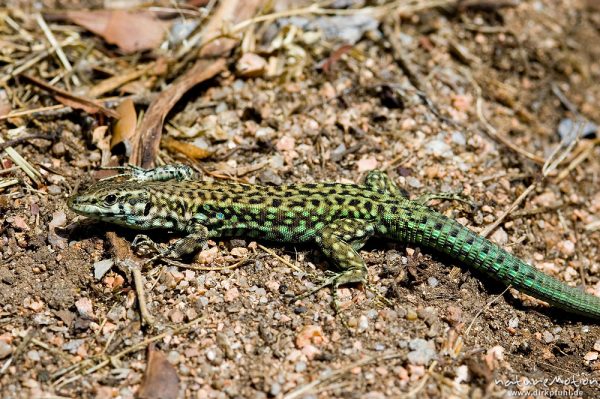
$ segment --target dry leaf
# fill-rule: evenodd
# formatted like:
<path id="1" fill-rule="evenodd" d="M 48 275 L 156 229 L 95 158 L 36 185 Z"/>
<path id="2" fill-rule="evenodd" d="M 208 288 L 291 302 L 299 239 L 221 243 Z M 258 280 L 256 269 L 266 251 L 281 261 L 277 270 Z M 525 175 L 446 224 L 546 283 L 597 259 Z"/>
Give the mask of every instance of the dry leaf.
<path id="1" fill-rule="evenodd" d="M 113 133 L 110 145 L 111 149 L 120 143 L 128 141 L 135 133 L 137 120 L 137 116 L 133 101 L 130 99 L 126 99 L 118 106 L 116 110 L 119 115 L 119 119 L 113 128 Z"/>
<path id="2" fill-rule="evenodd" d="M 226 68 L 226 62 L 224 58 L 214 60 L 200 60 L 185 74 L 177 79 L 174 83 L 161 93 L 150 105 L 137 131 L 137 139 L 133 144 L 130 160 L 131 163 L 140 165 L 147 168 L 152 165 L 159 148 L 163 124 L 167 114 L 182 96 L 192 87 L 201 82 L 211 78 Z"/>
<path id="3" fill-rule="evenodd" d="M 141 69 L 132 70 L 128 71 L 124 71 L 115 76 L 106 79 L 101 81 L 93 87 L 88 91 L 88 97 L 96 98 L 104 94 L 112 91 L 122 86 L 127 83 L 135 80 L 142 76 L 148 72 L 149 67 L 148 66 Z M 151 68 L 154 65 L 150 65 Z"/>
<path id="4" fill-rule="evenodd" d="M 177 152 L 182 154 L 190 158 L 195 159 L 204 159 L 210 156 L 212 152 L 206 150 L 198 147 L 190 143 L 179 141 L 173 138 L 165 137 L 162 141 L 163 147 L 173 152 Z"/>
<path id="5" fill-rule="evenodd" d="M 88 103 L 88 104 L 75 100 L 71 98 L 60 96 L 62 95 L 55 94 L 54 97 L 56 100 L 65 106 L 70 107 L 74 109 L 79 109 L 84 111 L 90 114 L 95 114 L 99 112 L 99 107 L 93 105 Z"/>
<path id="6" fill-rule="evenodd" d="M 177 398 L 179 390 L 179 379 L 176 370 L 167 360 L 165 355 L 160 351 L 154 349 L 154 345 L 148 346 L 148 362 L 143 381 L 136 396 L 141 399 L 173 399 Z"/>
<path id="7" fill-rule="evenodd" d="M 224 0 L 219 2 L 219 5 L 203 30 L 203 38 L 207 44 L 200 51 L 200 57 L 217 56 L 222 57 L 215 60 L 200 59 L 183 75 L 177 79 L 152 102 L 148 108 L 145 116 L 140 125 L 130 158 L 131 163 L 145 167 L 153 166 L 160 144 L 163 124 L 168 113 L 184 94 L 197 84 L 213 77 L 226 68 L 226 54 L 238 42 L 229 39 L 209 41 L 222 34 L 224 21 L 235 23 L 252 17 L 260 7 L 262 2 L 258 0 Z"/>
<path id="8" fill-rule="evenodd" d="M 102 159 L 101 164 L 106 165 L 109 160 L 111 155 L 110 152 L 110 147 L 109 145 L 110 137 L 105 134 L 108 130 L 108 126 L 97 126 L 92 133 L 92 143 L 96 145 L 97 148 L 101 150 L 101 157 Z"/>
<path id="9" fill-rule="evenodd" d="M 100 112 L 109 117 L 115 118 L 119 115 L 111 109 L 107 108 L 103 105 L 85 97 L 79 96 L 58 87 L 52 85 L 38 78 L 25 74 L 21 74 L 20 76 L 40 88 L 51 93 L 55 98 L 59 102 L 74 109 L 81 109 L 89 113 L 94 114 Z"/>
<path id="10" fill-rule="evenodd" d="M 125 53 L 132 53 L 141 51 L 154 49 L 158 47 L 162 41 L 168 28 L 168 23 L 160 20 L 155 17 L 153 13 L 136 11 L 114 10 L 99 10 L 97 11 L 70 11 L 66 14 L 72 22 L 85 28 L 102 37 L 109 43 L 116 45 Z"/>

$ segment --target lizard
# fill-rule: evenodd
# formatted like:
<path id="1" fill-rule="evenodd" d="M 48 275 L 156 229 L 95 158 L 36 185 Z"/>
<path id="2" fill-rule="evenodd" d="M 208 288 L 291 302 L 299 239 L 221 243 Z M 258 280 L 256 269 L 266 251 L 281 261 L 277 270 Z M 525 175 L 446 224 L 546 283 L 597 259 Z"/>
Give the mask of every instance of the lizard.
<path id="1" fill-rule="evenodd" d="M 538 270 L 504 249 L 454 220 L 430 208 L 427 204 L 432 198 L 448 198 L 449 194 L 427 195 L 410 201 L 386 173 L 376 170 L 369 172 L 360 184 L 324 183 L 311 183 L 274 186 L 216 181 L 197 180 L 193 168 L 183 165 L 163 165 L 150 170 L 132 166 L 112 168 L 123 171 L 118 175 L 101 180 L 85 190 L 74 194 L 68 200 L 68 207 L 77 214 L 138 230 L 164 229 L 182 233 L 182 237 L 161 251 L 146 235 L 137 235 L 133 245 L 153 244 L 161 256 L 177 259 L 194 253 L 205 247 L 207 240 L 219 237 L 245 237 L 285 243 L 315 243 L 337 270 L 310 294 L 326 286 L 333 287 L 334 305 L 337 309 L 336 291 L 340 285 L 367 282 L 368 271 L 365 262 L 358 252 L 369 238 L 375 237 L 412 244 L 439 252 L 493 279 L 568 312 L 591 319 L 600 320 L 600 298 L 568 285 Z"/>

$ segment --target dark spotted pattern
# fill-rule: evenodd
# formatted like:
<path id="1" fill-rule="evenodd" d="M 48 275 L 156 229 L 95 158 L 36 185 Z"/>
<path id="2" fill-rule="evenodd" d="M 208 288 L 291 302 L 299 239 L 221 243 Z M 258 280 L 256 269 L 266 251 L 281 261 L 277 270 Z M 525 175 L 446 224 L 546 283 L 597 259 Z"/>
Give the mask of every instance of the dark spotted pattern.
<path id="1" fill-rule="evenodd" d="M 168 253 L 174 257 L 194 252 L 202 247 L 208 238 L 219 237 L 246 236 L 283 242 L 315 242 L 340 271 L 330 282 L 334 285 L 365 281 L 367 274 L 366 266 L 357 252 L 371 236 L 412 243 L 440 251 L 463 263 L 533 296 L 571 312 L 600 319 L 600 298 L 584 293 L 540 272 L 506 251 L 453 220 L 431 210 L 420 202 L 411 201 L 401 196 L 400 191 L 384 173 L 375 171 L 368 174 L 363 185 L 353 185 L 330 183 L 313 183 L 275 187 L 221 182 L 204 182 L 187 179 L 190 173 L 185 167 L 177 166 L 165 171 L 160 168 L 152 170 L 134 170 L 127 182 L 120 178 L 100 182 L 69 199 L 69 207 L 79 214 L 141 230 L 160 228 L 179 231 L 186 234 Z M 180 176 L 172 171 L 178 168 L 187 170 Z"/>

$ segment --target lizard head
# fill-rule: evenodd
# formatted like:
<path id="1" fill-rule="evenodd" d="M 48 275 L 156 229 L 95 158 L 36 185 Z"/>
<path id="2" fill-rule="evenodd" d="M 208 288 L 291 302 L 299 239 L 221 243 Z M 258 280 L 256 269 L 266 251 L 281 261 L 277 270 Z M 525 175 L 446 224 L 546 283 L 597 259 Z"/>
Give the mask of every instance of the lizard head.
<path id="1" fill-rule="evenodd" d="M 76 213 L 88 217 L 133 228 L 145 228 L 147 223 L 150 218 L 150 212 L 152 208 L 149 191 L 145 189 L 143 184 L 135 182 L 115 184 L 111 181 L 102 181 L 95 184 L 83 191 L 76 193 L 69 198 L 67 204 L 70 209 Z"/>

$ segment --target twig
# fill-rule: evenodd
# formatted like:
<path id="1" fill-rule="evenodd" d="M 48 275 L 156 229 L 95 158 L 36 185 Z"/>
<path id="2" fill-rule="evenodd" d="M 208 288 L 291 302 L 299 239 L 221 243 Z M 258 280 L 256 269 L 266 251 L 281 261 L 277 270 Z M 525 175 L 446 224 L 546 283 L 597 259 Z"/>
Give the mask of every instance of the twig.
<path id="1" fill-rule="evenodd" d="M 140 313 L 142 319 L 142 323 L 148 326 L 152 326 L 155 321 L 154 317 L 151 315 L 147 307 L 145 295 L 143 278 L 141 272 L 139 265 L 135 261 L 134 263 L 131 259 L 127 259 L 122 262 L 127 264 L 127 266 L 131 272 L 133 279 L 139 307 Z"/>
<path id="2" fill-rule="evenodd" d="M 596 139 L 590 142 L 591 143 L 586 143 L 585 149 L 574 159 L 571 162 L 567 167 L 560 172 L 556 180 L 557 183 L 561 182 L 565 178 L 569 175 L 572 170 L 574 169 L 585 160 L 593 153 L 595 147 L 600 144 L 600 138 L 596 138 Z"/>
<path id="3" fill-rule="evenodd" d="M 38 55 L 33 57 L 29 60 L 17 67 L 11 72 L 1 77 L 0 78 L 0 85 L 5 83 L 14 77 L 29 69 L 38 63 L 43 59 L 49 55 L 55 52 L 55 48 L 51 48 L 43 51 Z M 77 38 L 72 36 L 63 41 L 59 46 L 64 47 L 71 44 L 77 40 Z"/>
<path id="4" fill-rule="evenodd" d="M 42 133 L 34 133 L 28 134 L 9 140 L 0 143 L 0 151 L 1 151 L 8 147 L 12 147 L 16 145 L 21 143 L 21 142 L 33 139 L 42 139 L 52 141 L 56 138 L 56 134 L 50 134 Z"/>
<path id="5" fill-rule="evenodd" d="M 319 385 L 326 382 L 332 381 L 340 377 L 354 368 L 376 362 L 400 358 L 402 355 L 398 353 L 392 353 L 379 356 L 368 357 L 352 363 L 339 369 L 334 371 L 330 374 L 322 378 L 318 378 L 308 384 L 304 385 L 285 395 L 282 399 L 294 399 L 302 396 L 310 392 Z"/>
<path id="6" fill-rule="evenodd" d="M 424 388 L 427 381 L 429 377 L 432 373 L 434 368 L 437 364 L 437 361 L 433 361 L 427 371 L 427 374 L 424 376 L 416 387 L 410 391 L 405 395 L 403 395 L 403 397 L 410 398 L 417 396 L 418 393 Z"/>
<path id="7" fill-rule="evenodd" d="M 412 13 L 425 9 L 437 7 L 455 3 L 455 0 L 398 0 L 393 2 L 379 6 L 374 6 L 351 9 L 331 9 L 319 7 L 318 3 L 314 3 L 307 7 L 287 10 L 280 12 L 258 16 L 241 22 L 235 25 L 230 32 L 238 32 L 253 24 L 289 17 L 303 15 L 340 15 L 344 16 L 362 14 L 374 14 L 377 18 L 388 14 L 390 10 L 397 9 L 401 13 L 405 14 Z"/>
<path id="8" fill-rule="evenodd" d="M 304 271 L 295 265 L 276 254 L 275 252 L 264 246 L 260 244 L 257 245 L 257 246 L 272 256 L 276 258 L 287 266 L 301 273 L 305 273 L 305 271 Z"/>
<path id="9" fill-rule="evenodd" d="M 489 135 L 515 152 L 539 164 L 544 164 L 545 160 L 544 159 L 521 148 L 507 139 L 502 135 L 498 133 L 497 129 L 489 123 L 483 112 L 483 101 L 482 90 L 480 86 L 473 77 L 469 71 L 464 70 L 464 74 L 469 80 L 473 86 L 476 92 L 476 110 L 478 118 Z"/>
<path id="10" fill-rule="evenodd" d="M 0 116 L 0 121 L 12 118 L 38 114 L 42 115 L 49 114 L 53 114 L 53 111 L 60 112 L 71 112 L 72 108 L 63 104 L 56 104 L 56 105 L 12 112 L 9 114 Z M 137 104 L 146 104 L 150 102 L 153 95 L 142 94 L 142 95 L 119 96 L 115 97 L 108 97 L 95 100 L 101 102 L 107 107 L 120 102 L 126 99 L 132 99 Z"/>
<path id="11" fill-rule="evenodd" d="M 59 349 L 53 347 L 46 343 L 35 338 L 32 338 L 30 342 L 34 344 L 63 359 L 64 360 L 70 360 L 71 356 Z"/>
<path id="12" fill-rule="evenodd" d="M 143 349 L 149 344 L 160 340 L 169 335 L 176 335 L 185 330 L 193 326 L 205 318 L 201 316 L 171 331 L 166 331 L 153 337 L 147 339 L 131 346 L 114 355 L 110 356 L 102 361 L 86 370 L 81 374 L 68 379 L 66 379 L 54 385 L 54 389 L 58 390 L 63 386 L 75 381 L 83 377 L 101 369 L 127 355 Z M 84 364 L 90 363 L 89 359 L 85 359 L 78 364 L 70 367 L 71 369 L 76 370 L 82 368 Z"/>
<path id="13" fill-rule="evenodd" d="M 173 266 L 185 269 L 201 271 L 220 271 L 234 269 L 242 266 L 252 259 L 254 257 L 245 257 L 245 258 L 233 264 L 220 267 L 206 267 L 190 265 L 184 264 L 180 262 L 174 261 L 170 259 L 162 259 L 162 261 Z"/>
<path id="14" fill-rule="evenodd" d="M 37 186 L 42 186 L 42 176 L 40 172 L 36 169 L 27 161 L 12 147 L 7 147 L 3 149 L 7 154 L 13 161 L 16 164 L 30 177 Z M 2 140 L 0 137 L 0 143 Z"/>
<path id="15" fill-rule="evenodd" d="M 539 183 L 543 181 L 550 173 L 554 171 L 573 149 L 580 135 L 583 128 L 583 124 L 579 124 L 579 129 L 575 135 L 567 135 L 550 155 L 543 165 L 541 178 L 534 182 L 529 186 L 527 188 L 496 221 L 482 230 L 481 235 L 486 237 L 502 223 L 507 216 L 536 188 Z"/>
<path id="16" fill-rule="evenodd" d="M 563 106 L 577 117 L 581 117 L 581 115 L 577 109 L 577 108 L 566 96 L 555 82 L 554 81 L 551 85 L 551 89 L 552 91 L 562 104 Z"/>
<path id="17" fill-rule="evenodd" d="M 34 39 L 26 30 L 22 29 L 20 25 L 8 15 L 4 15 L 3 17 L 6 24 L 13 28 L 16 32 L 17 31 L 26 42 L 32 42 L 35 40 Z"/>
<path id="18" fill-rule="evenodd" d="M 55 51 L 59 59 L 65 68 L 68 72 L 72 72 L 73 68 L 58 42 L 48 26 L 40 13 L 37 13 L 35 17 L 38 24 L 44 33 L 46 37 Z M 70 78 L 75 86 L 80 86 L 80 82 L 76 75 L 72 74 Z"/>
<path id="19" fill-rule="evenodd" d="M 600 219 L 589 223 L 588 224 L 584 226 L 584 229 L 589 232 L 597 231 L 600 230 Z"/>
<path id="20" fill-rule="evenodd" d="M 19 180 L 17 179 L 0 179 L 0 189 L 3 189 L 10 186 L 15 185 L 19 183 Z"/>
<path id="21" fill-rule="evenodd" d="M 509 214 L 517 208 L 520 204 L 537 186 L 537 182 L 535 182 L 530 185 L 527 188 L 509 207 L 509 208 L 504 211 L 501 216 L 496 219 L 493 223 L 485 227 L 480 233 L 481 236 L 486 237 L 500 225 Z"/>
<path id="22" fill-rule="evenodd" d="M 34 336 L 36 332 L 34 329 L 29 329 L 24 337 L 22 342 L 18 346 L 15 350 L 12 355 L 4 364 L 0 369 L 0 375 L 4 374 L 10 365 L 11 364 L 19 359 L 22 354 L 31 341 Z"/>
<path id="23" fill-rule="evenodd" d="M 495 302 L 507 292 L 512 286 L 510 285 L 506 287 L 504 291 L 492 299 L 491 301 L 487 302 L 485 306 L 479 310 L 475 316 L 473 318 L 468 327 L 465 331 L 465 337 L 468 337 L 471 329 L 474 324 L 474 323 L 484 311 L 485 311 Z"/>

